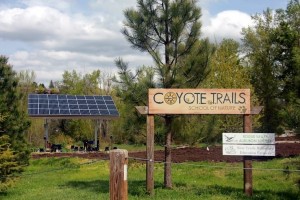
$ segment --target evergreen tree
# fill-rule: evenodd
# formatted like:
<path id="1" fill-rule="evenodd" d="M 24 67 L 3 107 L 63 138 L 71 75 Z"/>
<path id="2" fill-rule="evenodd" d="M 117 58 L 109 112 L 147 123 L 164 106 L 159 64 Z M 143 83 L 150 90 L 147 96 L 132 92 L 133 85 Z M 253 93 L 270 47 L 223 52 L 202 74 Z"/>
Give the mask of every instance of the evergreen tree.
<path id="1" fill-rule="evenodd" d="M 199 41 L 201 22 L 200 24 L 201 10 L 197 5 L 195 0 L 137 0 L 137 10 L 133 9 L 128 9 L 124 12 L 125 18 L 123 33 L 132 46 L 140 51 L 149 53 L 152 57 L 155 63 L 155 72 L 159 80 L 158 87 L 167 88 L 192 87 L 197 87 L 205 76 L 206 68 L 208 64 L 208 59 L 210 55 L 210 50 L 208 41 Z M 165 164 L 164 185 L 168 188 L 172 188 L 171 173 L 171 152 L 172 124 L 175 116 L 169 115 L 164 116 L 165 128 Z M 132 91 L 133 96 L 136 91 Z"/>
<path id="2" fill-rule="evenodd" d="M 0 133 L 1 141 L 0 148 L 1 156 L 6 155 L 11 158 L 4 159 L 2 164 L 8 166 L 0 174 L 7 177 L 16 171 L 20 171 L 20 166 L 28 165 L 29 156 L 29 152 L 26 145 L 24 137 L 24 133 L 28 128 L 30 124 L 26 117 L 25 111 L 21 111 L 20 106 L 21 95 L 18 91 L 18 81 L 15 73 L 12 68 L 8 63 L 8 58 L 0 55 L 0 112 L 1 116 L 0 125 Z M 1 177 L 1 182 L 9 181 L 5 177 Z"/>

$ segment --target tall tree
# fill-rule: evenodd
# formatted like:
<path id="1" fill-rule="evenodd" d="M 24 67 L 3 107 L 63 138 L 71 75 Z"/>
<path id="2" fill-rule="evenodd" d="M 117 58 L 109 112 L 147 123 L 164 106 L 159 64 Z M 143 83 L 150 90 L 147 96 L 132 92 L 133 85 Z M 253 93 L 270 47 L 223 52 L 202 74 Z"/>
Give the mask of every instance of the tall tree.
<path id="1" fill-rule="evenodd" d="M 252 18 L 255 24 L 255 27 L 250 27 L 243 29 L 243 33 L 244 37 L 243 39 L 244 51 L 246 54 L 247 59 L 251 68 L 251 77 L 252 83 L 255 89 L 255 92 L 260 100 L 260 104 L 264 106 L 264 114 L 262 118 L 262 131 L 267 132 L 275 132 L 277 127 L 280 122 L 278 114 L 280 106 L 278 99 L 280 93 L 279 89 L 280 84 L 278 80 L 279 73 L 278 72 L 279 63 L 276 60 L 276 47 L 273 42 L 272 37 L 273 32 L 274 34 L 275 26 L 274 15 L 270 9 L 268 9 L 262 13 L 264 14 L 257 14 L 254 16 Z"/>
<path id="2" fill-rule="evenodd" d="M 296 129 L 300 130 L 300 62 L 300 5 L 299 0 L 291 0 L 288 4 L 286 10 L 282 9 L 276 10 L 276 28 L 273 37 L 274 43 L 277 47 L 276 58 L 278 63 L 280 63 L 279 68 L 279 79 L 281 82 L 281 98 L 284 106 L 281 112 L 283 123 L 284 128 Z"/>
<path id="3" fill-rule="evenodd" d="M 132 45 L 132 47 L 144 52 L 148 52 L 154 60 L 156 73 L 159 80 L 158 87 L 169 88 L 188 87 L 197 87 L 204 77 L 205 71 L 210 53 L 207 40 L 199 42 L 201 22 L 200 24 L 201 10 L 197 5 L 195 0 L 137 0 L 137 9 L 128 9 L 124 11 L 125 19 L 123 33 L 127 39 Z M 172 123 L 175 117 L 168 115 L 164 116 L 165 126 L 165 162 L 164 185 L 168 188 L 172 188 L 171 169 L 171 153 Z"/>
<path id="4" fill-rule="evenodd" d="M 18 172 L 22 166 L 28 164 L 29 156 L 29 152 L 27 148 L 26 143 L 24 139 L 24 133 L 28 128 L 30 124 L 26 117 L 25 112 L 21 111 L 20 107 L 21 99 L 21 94 L 18 90 L 18 80 L 16 74 L 8 63 L 8 58 L 0 55 L 0 113 L 1 117 L 0 124 L 0 136 L 1 140 L 0 144 L 0 148 L 2 152 L 6 153 L 6 155 L 11 157 L 10 149 L 13 153 L 13 158 L 7 162 L 14 162 L 14 164 L 10 163 L 6 163 L 13 168 L 10 170 L 6 170 L 7 174 L 5 175 L 9 175 L 15 171 L 19 167 Z M 1 177 L 1 181 L 6 180 Z M 7 146 L 9 143 L 9 148 Z"/>

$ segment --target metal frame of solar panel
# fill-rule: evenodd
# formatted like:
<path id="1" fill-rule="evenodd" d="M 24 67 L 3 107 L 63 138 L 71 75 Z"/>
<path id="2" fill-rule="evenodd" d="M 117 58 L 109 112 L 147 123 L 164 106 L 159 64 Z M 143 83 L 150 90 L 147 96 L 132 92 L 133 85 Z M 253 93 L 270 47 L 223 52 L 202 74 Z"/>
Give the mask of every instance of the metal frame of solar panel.
<path id="1" fill-rule="evenodd" d="M 107 119 L 120 117 L 118 111 L 111 96 L 82 95 L 74 95 L 52 94 L 29 94 L 28 99 L 28 113 L 30 117 L 53 118 L 84 118 Z"/>

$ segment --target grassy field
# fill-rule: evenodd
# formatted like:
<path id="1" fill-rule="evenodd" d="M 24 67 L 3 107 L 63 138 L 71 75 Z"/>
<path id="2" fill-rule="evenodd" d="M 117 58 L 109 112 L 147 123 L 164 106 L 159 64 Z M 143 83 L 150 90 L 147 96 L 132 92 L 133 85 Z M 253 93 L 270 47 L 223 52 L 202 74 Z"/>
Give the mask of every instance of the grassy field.
<path id="1" fill-rule="evenodd" d="M 299 185 L 296 183 L 300 178 L 300 172 L 286 172 L 274 170 L 260 170 L 263 169 L 284 169 L 288 166 L 290 170 L 295 170 L 300 168 L 300 157 L 294 158 L 278 159 L 266 162 L 254 162 L 253 167 L 258 169 L 253 170 L 253 182 L 254 192 L 253 197 L 247 198 L 243 193 L 243 177 L 242 164 L 217 163 L 201 162 L 191 163 L 173 164 L 172 168 L 173 180 L 173 190 L 163 189 L 163 164 L 159 163 L 155 164 L 155 196 L 149 197 L 145 192 L 145 164 L 129 159 L 128 176 L 129 199 L 136 199 L 189 200 L 204 199 L 225 200 L 248 199 L 263 200 L 267 199 L 274 200 L 293 200 L 300 199 Z M 97 199 L 102 200 L 109 199 L 109 161 L 94 161 L 85 159 L 73 158 L 46 158 L 38 160 L 31 160 L 31 165 L 27 168 L 25 173 L 21 176 L 13 188 L 10 188 L 6 194 L 0 194 L 0 199 L 7 200 L 79 200 L 93 200 Z"/>

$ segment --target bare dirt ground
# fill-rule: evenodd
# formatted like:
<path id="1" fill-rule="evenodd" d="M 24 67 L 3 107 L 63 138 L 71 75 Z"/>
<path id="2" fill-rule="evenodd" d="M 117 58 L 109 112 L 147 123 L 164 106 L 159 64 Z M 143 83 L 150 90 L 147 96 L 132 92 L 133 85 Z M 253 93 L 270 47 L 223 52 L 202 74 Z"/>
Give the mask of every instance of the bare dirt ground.
<path id="1" fill-rule="evenodd" d="M 194 148 L 196 147 L 177 148 L 172 150 L 172 162 L 178 163 L 191 161 L 192 162 L 200 161 L 227 162 L 237 162 L 242 161 L 242 156 L 222 156 L 222 146 L 210 146 L 208 151 L 207 147 L 203 148 Z M 300 137 L 286 137 L 284 138 L 276 138 L 276 142 L 275 146 L 276 150 L 276 154 L 275 158 L 292 157 L 300 156 Z M 76 157 L 92 159 L 99 159 L 108 160 L 110 155 L 106 152 L 100 152 L 83 152 L 61 153 L 36 153 L 32 154 L 32 159 L 37 159 L 47 157 Z M 146 151 L 140 152 L 129 152 L 129 158 L 138 160 L 142 159 L 146 159 Z M 154 152 L 155 161 L 164 161 L 164 150 L 160 150 Z M 263 160 L 272 159 L 275 157 L 253 157 L 253 159 Z"/>

